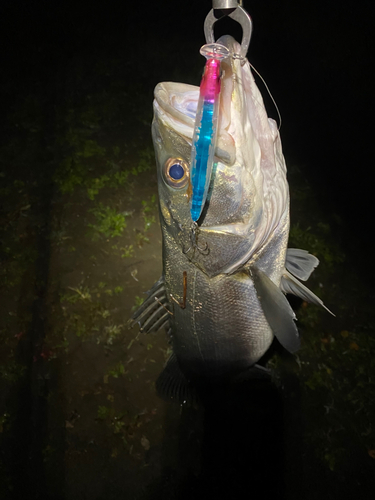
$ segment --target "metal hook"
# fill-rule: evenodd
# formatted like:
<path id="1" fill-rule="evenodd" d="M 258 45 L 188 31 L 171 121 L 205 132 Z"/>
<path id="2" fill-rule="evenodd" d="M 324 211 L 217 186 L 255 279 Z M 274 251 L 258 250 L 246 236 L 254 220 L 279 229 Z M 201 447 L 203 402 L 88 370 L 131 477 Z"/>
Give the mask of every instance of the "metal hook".
<path id="1" fill-rule="evenodd" d="M 243 34 L 241 45 L 240 58 L 245 59 L 249 47 L 252 30 L 252 22 L 250 16 L 241 5 L 237 0 L 213 0 L 213 8 L 206 17 L 204 24 L 204 30 L 206 43 L 215 43 L 214 32 L 213 28 L 216 21 L 227 15 L 236 21 L 242 26 Z M 216 10 L 220 10 L 222 15 L 218 18 L 215 17 L 214 12 Z M 227 9 L 227 13 L 223 12 Z"/>
<path id="2" fill-rule="evenodd" d="M 190 242 L 190 246 L 187 250 L 183 249 L 183 253 L 186 254 L 192 249 L 193 249 L 193 255 L 194 255 L 196 249 L 200 254 L 204 255 L 208 255 L 209 253 L 209 249 L 207 241 L 204 246 L 205 247 L 200 247 L 198 244 L 198 236 L 200 231 L 197 222 L 193 222 L 192 226 L 191 227 Z"/>

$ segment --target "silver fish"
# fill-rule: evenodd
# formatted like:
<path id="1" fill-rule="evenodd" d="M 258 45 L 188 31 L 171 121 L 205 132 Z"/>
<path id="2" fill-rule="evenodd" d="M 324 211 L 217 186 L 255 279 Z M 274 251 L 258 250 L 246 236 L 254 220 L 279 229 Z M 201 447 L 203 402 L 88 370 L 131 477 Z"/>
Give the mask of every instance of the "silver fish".
<path id="1" fill-rule="evenodd" d="M 188 398 L 191 385 L 198 380 L 233 380 L 250 369 L 268 350 L 274 337 L 290 352 L 298 350 L 300 342 L 293 311 L 283 293 L 289 292 L 324 307 L 322 301 L 296 279 L 306 280 L 320 261 L 305 250 L 287 249 L 289 230 L 289 194 L 285 165 L 278 128 L 274 120 L 268 118 L 261 95 L 256 85 L 247 60 L 240 57 L 240 45 L 229 35 L 217 41 L 229 49 L 231 55 L 222 65 L 223 71 L 216 159 L 207 202 L 198 225 L 192 222 L 189 209 L 191 190 L 189 179 L 189 165 L 195 116 L 200 88 L 180 83 L 161 83 L 155 88 L 154 115 L 152 133 L 157 165 L 161 228 L 163 236 L 163 276 L 148 293 L 148 298 L 133 317 L 133 323 L 138 322 L 142 331 L 149 332 L 165 327 L 172 338 L 173 353 L 157 383 L 158 390 L 164 396 L 180 399 Z"/>

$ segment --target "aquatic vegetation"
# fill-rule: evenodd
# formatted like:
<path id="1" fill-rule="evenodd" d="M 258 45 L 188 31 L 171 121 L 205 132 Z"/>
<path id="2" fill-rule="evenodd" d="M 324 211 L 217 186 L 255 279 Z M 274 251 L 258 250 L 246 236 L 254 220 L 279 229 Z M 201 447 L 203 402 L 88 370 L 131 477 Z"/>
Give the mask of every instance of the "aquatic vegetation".
<path id="1" fill-rule="evenodd" d="M 104 206 L 101 202 L 96 207 L 89 210 L 96 218 L 96 224 L 88 224 L 88 226 L 92 231 L 92 240 L 97 241 L 103 236 L 107 238 L 113 238 L 117 236 L 121 236 L 127 225 L 126 222 L 126 217 L 130 216 L 134 212 L 124 211 L 119 213 L 114 209 L 108 206 Z"/>
<path id="2" fill-rule="evenodd" d="M 106 419 L 111 415 L 112 411 L 113 410 L 105 406 L 99 406 L 98 409 L 97 414 L 97 418 L 101 420 L 105 420 Z"/>
<path id="3" fill-rule="evenodd" d="M 155 194 L 150 197 L 148 201 L 146 200 L 142 200 L 142 216 L 144 220 L 144 230 L 145 232 L 150 228 L 152 224 L 156 222 L 156 218 L 154 214 L 156 211 L 157 207 L 157 203 L 156 194 Z"/>
<path id="4" fill-rule="evenodd" d="M 117 411 L 112 407 L 100 405 L 97 411 L 97 420 L 106 425 L 106 427 L 112 431 L 113 435 L 117 436 L 121 441 L 122 445 L 120 449 L 117 446 L 113 448 L 111 454 L 112 458 L 117 457 L 121 449 L 126 451 L 137 458 L 141 458 L 142 454 L 150 448 L 150 441 L 145 435 L 145 427 L 157 410 L 146 411 L 146 409 L 139 413 L 131 415 L 127 410 L 123 411 Z M 137 453 L 133 453 L 136 449 Z"/>
<path id="5" fill-rule="evenodd" d="M 138 339 L 140 334 L 140 332 L 138 331 L 135 337 L 131 339 L 127 347 L 127 350 L 129 350 L 132 346 Z"/>
<path id="6" fill-rule="evenodd" d="M 141 249 L 144 244 L 145 243 L 149 243 L 150 241 L 150 239 L 143 233 L 135 229 L 137 246 Z"/>
<path id="7" fill-rule="evenodd" d="M 75 303 L 79 300 L 91 300 L 91 295 L 90 291 L 88 287 L 82 287 L 82 286 L 78 288 L 69 287 L 69 289 L 76 293 L 72 294 L 62 294 L 60 298 L 61 302 L 65 302 Z"/>
<path id="8" fill-rule="evenodd" d="M 126 245 L 125 247 L 121 247 L 121 252 L 122 250 L 121 257 L 124 258 L 129 258 L 134 256 L 134 249 L 133 245 Z"/>
<path id="9" fill-rule="evenodd" d="M 315 401 L 314 423 L 310 422 L 308 431 L 310 439 L 318 456 L 325 462 L 332 471 L 342 466 L 350 460 L 344 443 L 347 436 L 353 436 L 362 443 L 363 449 L 371 449 L 375 435 L 372 423 L 375 410 L 375 362 L 372 354 L 375 350 L 375 340 L 372 327 L 365 328 L 361 327 L 355 331 L 343 330 L 339 332 L 325 333 L 319 331 L 316 326 L 308 326 L 304 334 L 303 347 L 297 357 L 300 369 L 298 374 L 305 397 L 306 402 Z M 329 427 L 329 441 L 325 434 Z M 344 438 L 342 429 L 347 430 Z"/>
<path id="10" fill-rule="evenodd" d="M 64 142 L 64 148 L 70 151 L 69 155 L 62 159 L 54 175 L 54 180 L 58 186 L 61 194 L 72 194 L 76 186 L 82 185 L 87 178 L 90 164 L 86 161 L 94 157 L 101 158 L 105 155 L 105 149 L 100 146 L 96 141 L 86 138 L 87 133 L 80 130 L 75 130 L 71 129 L 64 137 L 60 138 L 60 142 Z M 95 188 L 89 185 L 87 190 Z"/>
<path id="11" fill-rule="evenodd" d="M 155 161 L 153 147 L 149 147 L 144 149 L 139 152 L 139 157 L 138 164 L 131 169 L 131 173 L 136 176 L 142 173 L 150 171 L 155 169 Z"/>
<path id="12" fill-rule="evenodd" d="M 125 186 L 128 180 L 130 172 L 126 170 L 122 170 L 122 171 L 115 172 L 111 177 L 110 179 L 109 186 L 113 188 L 116 188 Z"/>
<path id="13" fill-rule="evenodd" d="M 54 180 L 58 186 L 61 193 L 64 194 L 71 194 L 77 186 L 82 185 L 86 173 L 83 165 L 78 164 L 74 162 L 72 158 L 65 158 L 61 163 L 59 169 L 55 172 Z"/>
<path id="14" fill-rule="evenodd" d="M 125 423 L 121 425 L 124 418 L 128 413 L 127 411 L 121 412 L 116 412 L 114 408 L 110 408 L 105 406 L 99 406 L 97 412 L 97 418 L 104 421 L 107 420 L 108 425 L 113 428 L 114 427 L 117 431 L 124 427 Z M 114 424 L 118 424 L 117 426 Z"/>
<path id="15" fill-rule="evenodd" d="M 57 351 L 62 351 L 66 353 L 68 353 L 70 344 L 69 340 L 64 336 L 62 336 L 62 339 L 53 347 L 54 351 L 59 352 Z"/>
<path id="16" fill-rule="evenodd" d="M 62 194 L 72 194 L 77 186 L 83 185 L 88 177 L 92 159 L 102 159 L 106 152 L 105 148 L 101 146 L 92 136 L 97 128 L 100 118 L 97 112 L 93 107 L 89 105 L 78 110 L 72 108 L 63 114 L 58 115 L 59 132 L 56 138 L 56 147 L 59 151 L 61 155 L 59 163 L 55 171 L 54 180 Z M 94 196 L 95 190 L 95 185 L 87 186 L 89 195 Z"/>
<path id="17" fill-rule="evenodd" d="M 123 287 L 119 286 L 118 286 L 113 289 L 114 290 L 109 289 L 105 290 L 104 294 L 105 293 L 110 296 L 116 295 L 120 294 L 123 290 Z"/>
<path id="18" fill-rule="evenodd" d="M 319 258 L 323 263 L 332 268 L 334 264 L 339 264 L 345 261 L 345 256 L 339 247 L 331 241 L 327 243 L 327 235 L 329 238 L 330 232 L 330 225 L 320 222 L 313 228 L 310 226 L 305 229 L 302 228 L 299 223 L 293 224 L 290 229 L 289 242 L 289 247 L 293 247 L 306 249 L 308 248 L 310 252 Z"/>
<path id="19" fill-rule="evenodd" d="M 98 194 L 103 188 L 108 187 L 114 189 L 122 188 L 127 185 L 127 182 L 130 174 L 130 170 L 124 170 L 118 171 L 119 167 L 118 165 L 110 161 L 107 161 L 108 173 L 96 178 L 88 178 L 84 181 L 87 191 L 88 198 L 93 201 Z M 115 171 L 113 174 L 113 169 Z"/>
<path id="20" fill-rule="evenodd" d="M 121 333 L 123 329 L 123 325 L 109 325 L 111 326 L 106 326 L 104 329 L 104 341 L 105 339 L 107 345 L 112 345 L 114 341 Z M 103 338 L 100 338 L 99 341 L 103 340 Z"/>
<path id="21" fill-rule="evenodd" d="M 87 193 L 90 200 L 94 200 L 95 196 L 99 193 L 100 189 L 101 189 L 106 186 L 110 180 L 110 176 L 109 178 L 108 175 L 103 175 L 100 177 L 96 178 L 86 181 Z"/>
<path id="22" fill-rule="evenodd" d="M 313 304 L 309 304 L 304 301 L 298 311 L 298 320 L 301 325 L 307 325 L 311 328 L 318 327 L 320 321 L 322 317 L 322 312 L 319 307 Z M 324 297 L 324 293 L 323 294 L 321 288 L 319 288 L 319 295 Z M 312 289 L 317 288 L 313 286 Z"/>
<path id="23" fill-rule="evenodd" d="M 77 157 L 88 158 L 95 156 L 103 157 L 105 153 L 105 148 L 101 147 L 95 140 L 90 139 L 86 139 L 83 141 L 78 141 L 80 142 L 79 147 L 76 152 Z"/>
<path id="24" fill-rule="evenodd" d="M 144 302 L 145 298 L 146 297 L 143 297 L 135 296 L 135 303 L 133 307 L 132 306 L 132 311 L 134 311 L 136 309 Z"/>
<path id="25" fill-rule="evenodd" d="M 126 374 L 128 372 L 126 372 L 124 364 L 122 362 L 118 362 L 115 366 L 107 371 L 107 376 L 109 377 L 118 378 L 122 375 Z"/>
<path id="26" fill-rule="evenodd" d="M 310 389 L 314 390 L 320 387 L 325 387 L 332 390 L 331 383 L 331 379 L 332 371 L 323 364 L 320 371 L 315 371 L 312 375 L 305 383 Z"/>
<path id="27" fill-rule="evenodd" d="M 88 324 L 85 320 L 84 318 L 77 314 L 73 314 L 73 322 L 72 326 L 74 334 L 78 337 L 83 337 L 90 334 L 90 329 Z"/>
<path id="28" fill-rule="evenodd" d="M 324 460 L 327 464 L 330 470 L 332 471 L 336 470 L 338 464 L 342 459 L 345 453 L 345 449 L 343 448 L 336 448 L 336 449 L 328 451 L 324 454 Z"/>
<path id="29" fill-rule="evenodd" d="M 60 339 L 53 340 L 57 349 L 66 349 L 69 345 L 69 339 L 71 334 L 79 338 L 83 341 L 90 340 L 95 340 L 98 344 L 111 345 L 119 336 L 123 329 L 123 325 L 113 324 L 112 315 L 108 301 L 111 301 L 113 296 L 122 293 L 123 287 L 117 286 L 112 289 L 107 288 L 108 285 L 104 282 L 99 282 L 97 286 L 88 287 L 82 283 L 76 287 L 67 287 L 68 290 L 72 290 L 74 293 L 67 292 L 60 295 L 60 302 L 62 306 L 62 312 L 64 319 L 64 328 L 60 335 Z"/>
<path id="30" fill-rule="evenodd" d="M 24 376 L 27 368 L 14 360 L 8 360 L 6 364 L 0 365 L 0 379 L 1 379 L 9 383 L 14 383 Z"/>

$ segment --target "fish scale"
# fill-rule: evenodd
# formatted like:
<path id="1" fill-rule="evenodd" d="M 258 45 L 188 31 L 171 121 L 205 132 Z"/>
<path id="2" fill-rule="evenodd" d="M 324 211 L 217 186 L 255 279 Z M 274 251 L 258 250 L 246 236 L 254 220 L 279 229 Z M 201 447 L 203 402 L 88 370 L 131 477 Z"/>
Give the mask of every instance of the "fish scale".
<path id="1" fill-rule="evenodd" d="M 165 238 L 164 258 L 167 263 L 165 276 L 168 293 L 181 301 L 182 277 L 176 273 L 177 268 L 187 270 L 187 301 L 185 310 L 173 303 L 171 320 L 174 350 L 180 359 L 184 372 L 193 378 L 204 374 L 210 377 L 222 377 L 237 373 L 256 363 L 269 347 L 273 338 L 273 334 L 261 307 L 254 285 L 246 269 L 231 276 L 221 275 L 210 278 L 181 254 L 174 240 L 169 237 Z M 279 276 L 284 263 L 282 257 L 277 260 L 270 255 L 274 251 L 273 245 L 264 250 L 262 256 L 257 257 L 257 264 L 272 276 Z M 286 218 L 281 224 L 273 241 L 279 254 L 286 252 L 286 237 L 289 223 Z"/>

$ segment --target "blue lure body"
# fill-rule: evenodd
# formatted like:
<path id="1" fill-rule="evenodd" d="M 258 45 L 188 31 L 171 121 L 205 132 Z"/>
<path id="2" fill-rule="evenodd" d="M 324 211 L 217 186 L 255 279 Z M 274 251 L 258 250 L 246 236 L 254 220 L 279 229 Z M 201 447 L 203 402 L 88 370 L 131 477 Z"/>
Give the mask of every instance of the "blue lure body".
<path id="1" fill-rule="evenodd" d="M 200 95 L 198 104 L 194 131 L 190 174 L 192 189 L 192 196 L 190 202 L 190 211 L 192 220 L 195 222 L 200 218 L 207 196 L 214 160 L 214 153 L 216 145 L 217 125 L 218 113 L 220 94 L 220 61 L 229 55 L 228 49 L 220 44 L 215 44 L 204 45 L 200 51 L 207 59 L 206 65 L 200 87 Z"/>

